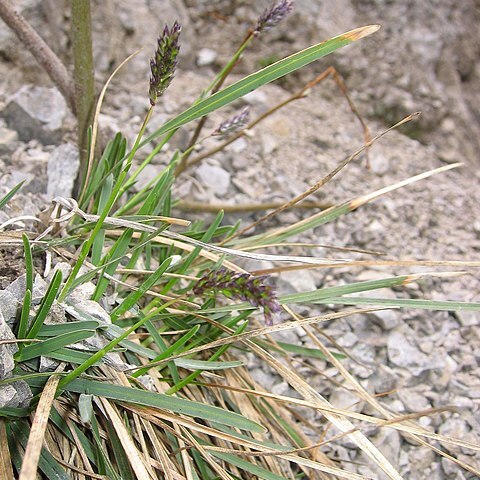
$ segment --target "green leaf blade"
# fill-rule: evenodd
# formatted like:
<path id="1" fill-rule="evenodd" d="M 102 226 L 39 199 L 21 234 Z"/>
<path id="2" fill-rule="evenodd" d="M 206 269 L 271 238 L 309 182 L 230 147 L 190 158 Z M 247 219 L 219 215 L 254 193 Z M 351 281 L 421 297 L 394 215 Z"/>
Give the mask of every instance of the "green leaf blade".
<path id="1" fill-rule="evenodd" d="M 210 421 L 233 427 L 237 427 L 243 430 L 258 432 L 264 432 L 264 428 L 259 424 L 237 413 L 225 410 L 221 408 L 188 400 L 175 396 L 170 396 L 158 393 L 96 381 L 77 378 L 68 384 L 65 389 L 71 392 L 89 394 L 134 404 L 148 406 L 155 408 L 159 408 L 194 417 L 198 417 Z"/>
<path id="2" fill-rule="evenodd" d="M 68 333 L 54 337 L 48 339 L 25 347 L 21 351 L 16 358 L 17 361 L 26 361 L 41 356 L 49 356 L 50 353 L 58 349 L 90 338 L 95 332 L 94 330 L 82 330 L 74 332 Z"/>
<path id="3" fill-rule="evenodd" d="M 313 62 L 318 59 L 327 55 L 342 47 L 373 33 L 379 29 L 379 25 L 370 25 L 350 31 L 291 55 L 248 76 L 205 99 L 195 104 L 173 119 L 167 122 L 143 141 L 141 145 L 148 143 L 153 139 L 207 114 L 243 96 L 264 85 L 280 78 Z"/>
<path id="4" fill-rule="evenodd" d="M 200 360 L 179 358 L 174 360 L 174 363 L 179 367 L 184 368 L 190 370 L 221 370 L 238 367 L 239 367 L 245 364 L 240 361 L 233 361 L 225 362 L 217 361 L 204 361 Z"/>
<path id="5" fill-rule="evenodd" d="M 332 297 L 327 300 L 318 300 L 313 303 L 327 303 L 349 305 L 367 305 L 386 306 L 406 308 L 423 309 L 441 311 L 480 311 L 480 303 L 451 301 L 440 301 L 424 299 L 406 299 L 400 298 L 396 299 L 386 298 L 379 298 L 352 296 L 344 296 L 342 297 Z"/>
<path id="6" fill-rule="evenodd" d="M 0 209 L 2 209 L 8 202 L 17 192 L 22 187 L 25 182 L 25 180 L 23 180 L 10 190 L 5 196 L 0 199 Z"/>

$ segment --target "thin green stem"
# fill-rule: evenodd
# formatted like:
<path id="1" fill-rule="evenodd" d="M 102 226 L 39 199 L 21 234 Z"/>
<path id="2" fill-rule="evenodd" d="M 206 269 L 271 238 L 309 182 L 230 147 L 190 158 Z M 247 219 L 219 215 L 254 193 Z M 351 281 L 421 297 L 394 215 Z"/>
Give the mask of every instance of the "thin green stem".
<path id="1" fill-rule="evenodd" d="M 171 139 L 171 137 L 175 134 L 176 130 L 173 130 L 166 135 L 162 142 L 158 144 L 155 148 L 147 157 L 138 168 L 134 171 L 129 179 L 122 188 L 120 192 L 120 197 L 133 185 L 135 181 L 138 176 L 144 169 L 163 148 L 167 142 Z"/>
<path id="2" fill-rule="evenodd" d="M 207 139 L 209 137 L 205 137 L 199 141 L 188 147 L 182 154 L 180 161 L 177 166 L 173 174 L 177 177 L 187 168 L 191 165 L 187 162 L 189 157 L 197 145 L 200 145 L 203 141 Z M 202 121 L 205 117 L 204 117 L 200 120 Z"/>
<path id="3" fill-rule="evenodd" d="M 218 152 L 224 149 L 239 138 L 245 136 L 246 132 L 254 128 L 258 124 L 277 111 L 283 108 L 291 102 L 305 98 L 307 95 L 309 90 L 325 79 L 331 73 L 331 69 L 327 69 L 326 71 L 319 75 L 313 80 L 308 82 L 299 90 L 283 101 L 274 106 L 259 116 L 244 128 L 230 136 L 230 137 L 215 147 L 195 157 L 188 162 L 181 163 L 175 172 L 177 176 L 185 170 Z M 181 165 L 182 170 L 179 169 Z"/>
<path id="4" fill-rule="evenodd" d="M 238 62 L 241 56 L 248 45 L 254 38 L 254 31 L 250 28 L 242 41 L 242 42 L 230 60 L 227 64 L 208 87 L 207 92 L 210 91 L 210 94 L 216 93 L 220 89 L 224 82 L 235 66 Z"/>
<path id="5" fill-rule="evenodd" d="M 137 150 L 153 111 L 153 106 L 148 111 L 137 137 L 134 145 L 127 158 L 124 169 L 120 174 L 116 183 L 104 208 L 101 213 L 97 222 L 92 232 L 87 240 L 83 245 L 78 259 L 75 264 L 59 296 L 58 302 L 62 302 L 69 292 L 72 285 L 88 255 L 89 252 L 97 235 L 100 231 L 106 218 L 118 197 L 132 163 L 135 154 Z"/>
<path id="6" fill-rule="evenodd" d="M 254 37 L 254 32 L 251 28 L 247 33 L 242 42 L 235 53 L 227 64 L 209 86 L 199 100 L 203 98 L 208 94 L 212 95 L 217 92 L 218 92 L 228 76 L 238 62 L 245 49 Z M 190 155 L 194 146 L 197 142 L 208 116 L 205 116 L 200 119 L 190 140 L 186 152 L 183 156 L 175 173 L 177 175 L 184 171 Z"/>
<path id="7" fill-rule="evenodd" d="M 192 382 L 201 374 L 203 373 L 203 370 L 196 370 L 190 374 L 186 377 L 165 391 L 165 395 L 173 395 Z M 225 352 L 231 345 L 225 345 L 220 347 L 217 351 L 213 353 L 209 360 L 210 361 L 215 361 L 222 356 Z"/>

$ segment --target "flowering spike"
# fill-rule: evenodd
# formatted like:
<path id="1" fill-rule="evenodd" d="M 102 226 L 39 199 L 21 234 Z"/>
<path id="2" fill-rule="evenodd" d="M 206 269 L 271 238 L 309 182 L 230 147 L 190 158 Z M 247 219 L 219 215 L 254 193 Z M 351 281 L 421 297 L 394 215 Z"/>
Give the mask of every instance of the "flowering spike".
<path id="1" fill-rule="evenodd" d="M 254 31 L 255 35 L 259 35 L 262 31 L 266 31 L 274 27 L 288 15 L 293 9 L 294 5 L 294 1 L 284 0 L 280 0 L 282 1 L 272 3 L 269 8 L 268 6 L 262 14 L 258 19 Z"/>
<path id="2" fill-rule="evenodd" d="M 150 103 L 153 107 L 159 98 L 169 86 L 173 78 L 177 64 L 177 56 L 179 52 L 179 45 L 178 41 L 181 30 L 180 25 L 176 20 L 170 30 L 166 24 L 162 34 L 158 39 L 157 46 L 154 58 L 150 62 L 150 66 L 151 72 L 149 94 Z"/>
<path id="3" fill-rule="evenodd" d="M 225 136 L 244 127 L 248 123 L 249 117 L 250 112 L 249 107 L 245 107 L 240 113 L 222 122 L 212 133 L 213 136 Z"/>
<path id="4" fill-rule="evenodd" d="M 273 324 L 273 319 L 275 314 L 279 313 L 281 308 L 273 287 L 265 283 L 266 276 L 255 277 L 247 273 L 237 273 L 230 271 L 225 268 L 220 268 L 217 270 L 211 270 L 201 277 L 193 288 L 194 295 L 201 295 L 207 291 L 221 291 L 227 298 L 244 300 L 256 307 L 263 307 L 265 324 L 269 326 Z"/>

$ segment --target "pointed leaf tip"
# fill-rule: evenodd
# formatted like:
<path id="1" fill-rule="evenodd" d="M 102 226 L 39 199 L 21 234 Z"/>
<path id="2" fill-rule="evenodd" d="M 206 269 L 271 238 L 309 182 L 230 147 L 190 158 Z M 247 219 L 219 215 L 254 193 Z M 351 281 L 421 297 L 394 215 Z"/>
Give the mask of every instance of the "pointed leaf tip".
<path id="1" fill-rule="evenodd" d="M 358 40 L 375 32 L 382 27 L 379 25 L 370 25 L 358 28 L 345 33 L 340 36 L 344 39 L 353 42 Z"/>

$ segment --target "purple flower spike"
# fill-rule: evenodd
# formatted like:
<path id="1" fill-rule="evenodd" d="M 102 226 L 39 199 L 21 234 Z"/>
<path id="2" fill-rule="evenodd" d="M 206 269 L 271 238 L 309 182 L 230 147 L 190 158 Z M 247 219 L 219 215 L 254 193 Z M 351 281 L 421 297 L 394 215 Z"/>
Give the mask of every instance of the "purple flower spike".
<path id="1" fill-rule="evenodd" d="M 213 136 L 226 136 L 244 127 L 248 123 L 249 117 L 250 112 L 249 107 L 245 107 L 240 113 L 222 122 L 212 133 Z"/>
<path id="2" fill-rule="evenodd" d="M 163 94 L 170 84 L 173 78 L 177 64 L 177 56 L 179 52 L 179 45 L 178 41 L 181 30 L 180 25 L 176 20 L 170 30 L 166 24 L 162 34 L 158 39 L 157 46 L 154 58 L 150 62 L 151 73 L 149 93 L 149 97 L 151 105 L 155 105 L 159 97 Z"/>
<path id="3" fill-rule="evenodd" d="M 265 283 L 266 276 L 255 277 L 247 273 L 236 273 L 223 268 L 207 272 L 197 283 L 193 288 L 194 295 L 201 295 L 207 291 L 222 292 L 227 298 L 245 300 L 251 305 L 257 307 L 262 307 L 264 312 L 265 324 L 271 327 L 275 315 L 282 311 L 273 287 Z"/>
<path id="4" fill-rule="evenodd" d="M 274 27 L 286 17 L 290 14 L 293 9 L 294 5 L 293 1 L 285 0 L 280 0 L 282 1 L 272 3 L 262 14 L 258 19 L 256 25 L 253 32 L 257 35 Z"/>

